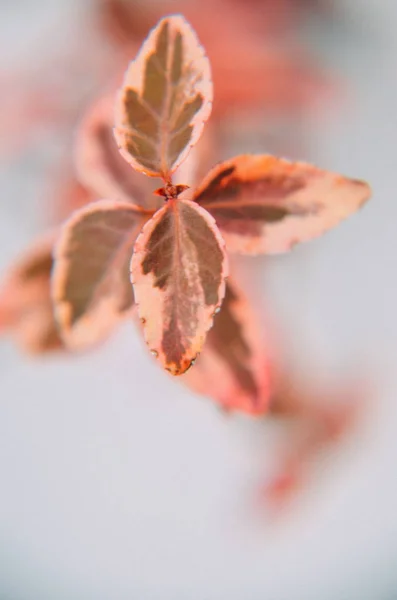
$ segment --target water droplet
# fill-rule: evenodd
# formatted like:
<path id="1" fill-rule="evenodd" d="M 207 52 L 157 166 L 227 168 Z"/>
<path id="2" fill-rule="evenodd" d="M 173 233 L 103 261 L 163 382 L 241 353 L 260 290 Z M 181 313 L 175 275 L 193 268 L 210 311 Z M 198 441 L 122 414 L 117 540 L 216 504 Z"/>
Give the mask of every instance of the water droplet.
<path id="1" fill-rule="evenodd" d="M 190 369 L 195 363 L 199 355 L 198 353 L 190 362 L 190 363 L 185 372 L 189 371 Z"/>
<path id="2" fill-rule="evenodd" d="M 158 357 L 158 351 L 154 349 L 153 349 L 150 351 L 152 355 L 156 358 Z"/>
<path id="3" fill-rule="evenodd" d="M 193 366 L 196 362 L 200 355 L 200 353 L 197 353 L 195 357 L 193 358 L 191 362 L 191 366 Z"/>

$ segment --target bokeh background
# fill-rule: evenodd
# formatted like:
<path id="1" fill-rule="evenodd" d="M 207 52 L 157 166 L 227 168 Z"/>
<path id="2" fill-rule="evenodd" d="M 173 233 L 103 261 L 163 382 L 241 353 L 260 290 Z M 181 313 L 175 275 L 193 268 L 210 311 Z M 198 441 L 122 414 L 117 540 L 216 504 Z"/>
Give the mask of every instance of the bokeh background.
<path id="1" fill-rule="evenodd" d="M 307 382 L 321 380 L 322 389 L 352 388 L 357 399 L 357 415 L 342 437 L 322 451 L 303 454 L 305 478 L 279 507 L 266 491 L 281 465 L 300 453 L 290 422 L 224 414 L 208 399 L 197 396 L 159 370 L 130 322 L 123 325 L 105 345 L 83 356 L 28 356 L 5 334 L 0 343 L 0 598 L 6 600 L 130 600 L 242 600 L 394 600 L 397 596 L 397 365 L 396 206 L 397 6 L 395 0 L 239 0 L 186 1 L 2 0 L 0 4 L 0 250 L 1 277 L 33 238 L 60 218 L 62 191 L 73 169 L 72 148 L 76 127 L 86 107 L 117 77 L 145 34 L 163 12 L 184 11 L 202 38 L 218 73 L 219 106 L 214 118 L 220 160 L 241 151 L 268 151 L 313 162 L 325 168 L 370 181 L 375 196 L 363 210 L 324 237 L 295 249 L 289 256 L 239 260 L 237 267 L 263 317 L 262 328 L 270 321 L 269 344 L 284 367 Z"/>

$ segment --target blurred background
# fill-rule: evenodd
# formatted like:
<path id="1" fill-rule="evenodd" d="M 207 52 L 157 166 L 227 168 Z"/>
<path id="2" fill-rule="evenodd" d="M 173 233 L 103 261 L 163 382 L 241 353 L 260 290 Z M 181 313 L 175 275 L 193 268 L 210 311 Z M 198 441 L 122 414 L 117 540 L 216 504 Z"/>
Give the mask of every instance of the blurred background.
<path id="1" fill-rule="evenodd" d="M 288 256 L 235 260 L 239 279 L 251 293 L 271 356 L 291 386 L 265 418 L 223 413 L 209 398 L 197 395 L 159 370 L 131 323 L 125 323 L 103 346 L 74 357 L 37 343 L 42 331 L 32 331 L 0 313 L 0 596 L 3 600 L 125 600 L 241 600 L 397 600 L 397 368 L 396 206 L 393 200 L 397 122 L 397 3 L 391 0 L 4 0 L 0 1 L 0 245 L 1 280 L 32 242 L 88 199 L 76 183 L 73 148 L 77 128 L 87 108 L 105 92 L 114 87 L 148 31 L 164 13 L 182 12 L 196 29 L 213 65 L 215 101 L 211 125 L 211 151 L 216 161 L 243 152 L 267 152 L 302 160 L 372 183 L 374 197 L 363 210 L 320 239 L 298 247 Z"/>

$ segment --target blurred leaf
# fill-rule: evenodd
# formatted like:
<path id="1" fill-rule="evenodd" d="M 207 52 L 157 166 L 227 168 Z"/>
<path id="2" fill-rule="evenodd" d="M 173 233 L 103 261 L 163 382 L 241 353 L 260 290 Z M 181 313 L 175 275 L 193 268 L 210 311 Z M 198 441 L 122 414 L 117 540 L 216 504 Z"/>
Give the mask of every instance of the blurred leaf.
<path id="1" fill-rule="evenodd" d="M 294 163 L 267 155 L 241 155 L 215 166 L 196 190 L 194 199 L 213 215 L 224 237 L 229 251 L 251 254 L 266 253 L 270 254 L 288 251 L 296 244 L 319 236 L 356 211 L 370 197 L 371 191 L 367 183 L 322 170 L 308 164 L 299 162 Z"/>
<path id="2" fill-rule="evenodd" d="M 151 24 L 165 14 L 181 10 L 188 21 L 193 23 L 201 41 L 210 57 L 215 90 L 214 109 L 217 118 L 222 121 L 231 114 L 235 123 L 235 111 L 240 109 L 263 111 L 268 116 L 270 111 L 277 113 L 296 113 L 301 117 L 302 110 L 318 107 L 319 102 L 329 100 L 334 94 L 335 82 L 325 75 L 320 68 L 303 49 L 298 34 L 294 40 L 294 34 L 299 32 L 300 18 L 304 12 L 302 1 L 298 7 L 296 0 L 249 0 L 202 0 L 198 2 L 184 2 L 175 4 L 175 0 L 162 0 L 154 2 L 142 2 L 138 0 L 102 0 L 102 21 L 107 35 L 117 42 L 128 57 L 134 52 L 136 43 L 140 41 Z M 247 120 L 243 119 L 239 127 L 247 128 Z"/>
<path id="3" fill-rule="evenodd" d="M 365 407 L 365 403 L 368 399 L 368 381 L 365 386 L 359 381 L 339 384 L 337 388 L 319 387 L 308 381 L 304 382 L 284 375 L 274 380 L 274 395 L 270 404 L 270 414 L 288 424 L 286 440 L 280 451 L 279 464 L 276 473 L 262 488 L 262 492 L 273 509 L 280 510 L 301 489 L 310 482 L 310 469 L 319 457 L 342 441 L 343 437 L 353 432 Z"/>
<path id="4" fill-rule="evenodd" d="M 152 191 L 151 181 L 142 174 L 132 169 L 120 155 L 113 133 L 114 109 L 114 96 L 110 95 L 100 99 L 91 106 L 81 124 L 79 129 L 75 147 L 75 157 L 78 179 L 99 198 L 105 198 L 138 204 L 145 207 Z"/>
<path id="5" fill-rule="evenodd" d="M 131 63 L 125 77 L 124 86 L 121 90 L 117 106 L 115 135 L 123 157 L 135 168 L 151 176 L 156 176 L 168 179 L 170 175 L 185 158 L 191 148 L 199 139 L 205 122 L 210 115 L 212 98 L 212 86 L 209 62 L 194 32 L 182 16 L 172 16 L 161 20 L 149 35 L 135 61 Z"/>
<path id="6" fill-rule="evenodd" d="M 63 345 L 56 326 L 50 294 L 50 276 L 53 263 L 52 256 L 53 247 L 56 237 L 55 232 L 44 236 L 33 243 L 10 269 L 0 288 L 0 333 L 8 332 L 23 350 L 30 353 L 42 353 L 60 349 Z"/>
<path id="7" fill-rule="evenodd" d="M 156 13 L 157 8 L 151 3 L 140 4 L 135 0 L 97 0 L 99 11 L 99 21 L 106 35 L 110 37 L 112 43 L 116 42 L 124 46 L 130 46 L 134 40 L 142 39 L 150 28 L 152 23 L 157 19 L 152 12 Z M 162 15 L 170 11 L 160 11 Z"/>
<path id="8" fill-rule="evenodd" d="M 149 214 L 131 204 L 114 202 L 104 200 L 93 203 L 75 213 L 62 229 L 55 251 L 55 265 L 53 273 L 53 295 L 57 316 L 65 342 L 72 348 L 80 348 L 99 341 L 109 333 L 117 322 L 129 313 L 135 301 L 129 278 L 129 267 L 134 244 L 138 233 Z"/>
<path id="9" fill-rule="evenodd" d="M 196 391 L 214 399 L 226 409 L 235 410 L 257 415 L 267 411 L 270 394 L 270 369 L 268 353 L 262 338 L 256 317 L 248 300 L 230 278 L 227 283 L 225 296 L 220 313 L 215 316 L 213 326 L 208 333 L 206 342 L 202 353 L 199 357 L 194 368 L 189 371 L 183 381 Z"/>
<path id="10" fill-rule="evenodd" d="M 210 215 L 196 204 L 188 201 L 170 199 L 145 226 L 136 243 L 131 265 L 131 277 L 139 310 L 139 315 L 144 326 L 145 339 L 154 356 L 158 357 L 164 367 L 174 375 L 183 374 L 196 358 L 204 343 L 206 333 L 212 324 L 214 312 L 221 304 L 225 291 L 225 277 L 227 273 L 227 264 L 223 241 Z"/>
<path id="11" fill-rule="evenodd" d="M 69 163 L 63 163 L 57 166 L 54 176 L 49 183 L 47 192 L 46 193 L 47 213 L 49 213 L 50 220 L 61 224 L 73 211 L 77 210 L 98 199 L 95 195 L 80 183 L 76 178 L 75 174 L 71 172 L 71 168 Z"/>

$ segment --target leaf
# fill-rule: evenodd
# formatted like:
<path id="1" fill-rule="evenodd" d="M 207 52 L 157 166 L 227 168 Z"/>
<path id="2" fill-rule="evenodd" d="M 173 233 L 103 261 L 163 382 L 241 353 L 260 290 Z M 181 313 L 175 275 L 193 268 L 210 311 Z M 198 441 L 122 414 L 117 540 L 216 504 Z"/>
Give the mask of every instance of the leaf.
<path id="1" fill-rule="evenodd" d="M 145 339 L 153 355 L 158 357 L 164 367 L 174 375 L 179 375 L 185 372 L 196 358 L 204 343 L 206 333 L 212 324 L 214 313 L 221 304 L 225 291 L 225 279 L 228 270 L 223 241 L 210 215 L 195 203 L 178 199 L 168 201 L 145 226 L 136 243 L 131 265 L 131 277 L 141 320 L 144 326 Z"/>
<path id="2" fill-rule="evenodd" d="M 56 233 L 52 232 L 37 240 L 30 246 L 16 263 L 10 269 L 0 289 L 0 329 L 2 333 L 8 332 L 25 352 L 36 354 L 60 349 L 63 345 L 56 326 L 50 294 L 50 276 L 53 263 L 52 256 L 52 250 L 56 237 Z"/>
<path id="3" fill-rule="evenodd" d="M 364 182 L 347 178 L 300 162 L 296 163 L 266 155 L 240 155 L 217 166 L 210 172 L 195 192 L 194 199 L 214 216 L 230 251 L 251 254 L 265 253 L 269 254 L 288 251 L 296 244 L 317 237 L 337 224 L 361 207 L 370 196 L 371 192 L 369 185 Z"/>
<path id="4" fill-rule="evenodd" d="M 319 387 L 312 380 L 305 381 L 299 378 L 289 376 L 285 373 L 279 373 L 279 378 L 275 378 L 274 393 L 270 407 L 270 414 L 287 424 L 287 443 L 281 449 L 280 463 L 275 476 L 262 487 L 262 494 L 274 509 L 285 508 L 285 505 L 298 490 L 308 483 L 310 475 L 308 467 L 327 450 L 341 442 L 342 438 L 351 433 L 362 415 L 368 397 L 368 382 L 341 382 L 335 387 Z"/>
<path id="5" fill-rule="evenodd" d="M 247 1 L 223 0 L 212 0 L 205 2 L 184 2 L 183 7 L 184 15 L 195 27 L 211 61 L 211 66 L 216 93 L 213 109 L 223 121 L 226 115 L 232 115 L 233 125 L 237 125 L 236 111 L 242 108 L 249 111 L 262 111 L 271 119 L 282 112 L 302 114 L 302 110 L 318 107 L 320 102 L 329 101 L 333 81 L 324 75 L 308 53 L 298 44 L 292 42 L 287 30 L 296 26 L 297 4 L 301 10 L 304 3 L 293 0 L 266 0 L 266 18 L 257 18 L 264 2 L 260 0 L 248 6 Z M 171 8 L 170 2 L 134 2 L 130 0 L 103 0 L 102 19 L 106 27 L 106 33 L 111 35 L 112 43 L 120 44 L 125 52 L 131 54 L 130 46 L 143 37 L 148 23 L 153 22 Z M 244 128 L 257 126 L 257 119 L 253 120 L 254 125 L 247 123 L 247 119 L 241 119 L 240 126 Z M 288 44 L 280 43 L 280 37 L 288 35 Z M 319 0 L 313 0 L 317 7 Z"/>
<path id="6" fill-rule="evenodd" d="M 205 122 L 210 115 L 212 103 L 212 85 L 209 62 L 193 30 L 182 16 L 175 15 L 162 19 L 149 35 L 137 57 L 130 65 L 125 76 L 124 85 L 120 92 L 116 108 L 116 121 L 115 136 L 122 155 L 134 168 L 150 176 L 162 177 L 167 180 L 185 158 L 200 136 Z"/>
<path id="7" fill-rule="evenodd" d="M 60 224 L 74 211 L 79 209 L 96 200 L 98 198 L 77 180 L 75 173 L 71 173 L 70 165 L 62 163 L 57 169 L 56 175 L 50 185 L 49 191 L 47 194 L 47 201 L 46 214 L 49 214 L 50 219 Z"/>
<path id="8" fill-rule="evenodd" d="M 99 341 L 109 333 L 116 323 L 130 312 L 134 304 L 134 298 L 129 278 L 129 266 L 136 238 L 143 224 L 150 214 L 128 203 L 120 203 L 103 200 L 94 203 L 75 213 L 63 228 L 56 248 L 52 287 L 57 316 L 65 342 L 72 348 L 80 348 Z"/>
<path id="9" fill-rule="evenodd" d="M 120 155 L 112 130 L 114 117 L 114 101 L 113 96 L 106 96 L 93 104 L 88 111 L 80 126 L 75 147 L 76 166 L 79 180 L 99 198 L 111 198 L 115 200 L 134 203 L 146 207 L 148 198 L 153 190 L 147 177 L 133 170 Z"/>
<path id="10" fill-rule="evenodd" d="M 50 280 L 48 280 L 45 290 L 45 297 L 43 297 L 41 302 L 31 307 L 31 310 L 22 317 L 18 324 L 14 327 L 13 336 L 18 346 L 24 350 L 24 352 L 31 354 L 47 354 L 59 351 L 64 349 L 64 343 L 60 336 L 54 315 L 53 306 L 50 293 Z"/>
<path id="11" fill-rule="evenodd" d="M 138 7 L 136 1 L 126 0 L 102 0 L 97 7 L 99 14 L 99 18 L 105 34 L 109 37 L 112 45 L 117 44 L 123 47 L 131 45 L 137 39 L 142 39 L 150 26 L 150 20 L 152 12 L 155 7 L 147 3 Z M 139 9 L 139 18 L 137 18 L 137 12 Z"/>
<path id="12" fill-rule="evenodd" d="M 233 282 L 229 279 L 226 286 L 226 291 L 221 310 L 215 317 L 213 326 L 209 333 L 202 353 L 199 357 L 194 368 L 187 373 L 184 382 L 196 391 L 209 397 L 220 403 L 226 410 L 235 410 L 255 415 L 264 413 L 268 408 L 271 391 L 270 386 L 270 367 L 268 352 L 258 329 L 258 322 L 247 299 Z"/>

